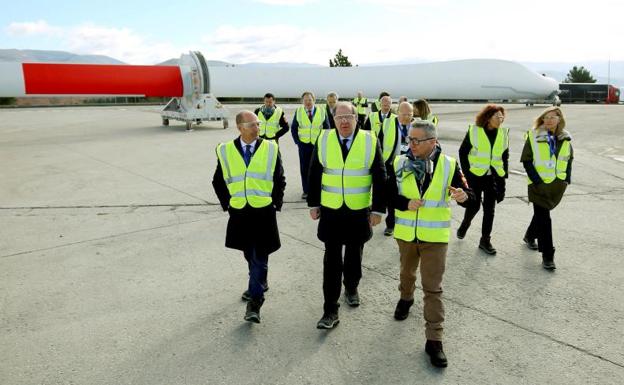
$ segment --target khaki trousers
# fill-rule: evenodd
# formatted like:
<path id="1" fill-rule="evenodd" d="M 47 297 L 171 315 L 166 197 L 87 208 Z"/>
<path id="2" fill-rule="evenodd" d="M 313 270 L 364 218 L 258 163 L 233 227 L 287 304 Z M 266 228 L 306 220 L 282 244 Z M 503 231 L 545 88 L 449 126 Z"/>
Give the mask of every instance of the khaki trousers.
<path id="1" fill-rule="evenodd" d="M 400 255 L 400 281 L 399 288 L 402 300 L 413 300 L 414 296 L 416 277 L 416 271 L 420 262 L 420 274 L 424 294 L 423 301 L 423 313 L 425 321 L 425 333 L 428 340 L 441 341 L 443 336 L 443 324 L 445 316 L 442 298 L 442 283 L 448 246 L 446 243 L 422 243 L 408 242 L 397 239 Z"/>

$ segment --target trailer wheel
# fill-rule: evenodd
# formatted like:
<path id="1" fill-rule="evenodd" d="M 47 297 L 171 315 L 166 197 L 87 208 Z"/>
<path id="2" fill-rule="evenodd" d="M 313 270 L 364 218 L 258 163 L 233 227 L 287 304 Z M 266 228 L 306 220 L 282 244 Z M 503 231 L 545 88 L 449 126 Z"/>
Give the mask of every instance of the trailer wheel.
<path id="1" fill-rule="evenodd" d="M 201 125 L 202 124 L 202 120 L 200 119 L 196 119 L 196 123 L 197 125 Z"/>
<path id="2" fill-rule="evenodd" d="M 223 129 L 227 129 L 229 126 L 228 120 L 226 119 L 224 119 L 223 122 Z"/>
<path id="3" fill-rule="evenodd" d="M 187 121 L 186 124 L 186 130 L 189 131 L 192 129 L 192 123 L 191 121 Z"/>
<path id="4" fill-rule="evenodd" d="M 167 126 L 169 125 L 169 120 L 166 118 L 162 118 L 162 125 Z"/>

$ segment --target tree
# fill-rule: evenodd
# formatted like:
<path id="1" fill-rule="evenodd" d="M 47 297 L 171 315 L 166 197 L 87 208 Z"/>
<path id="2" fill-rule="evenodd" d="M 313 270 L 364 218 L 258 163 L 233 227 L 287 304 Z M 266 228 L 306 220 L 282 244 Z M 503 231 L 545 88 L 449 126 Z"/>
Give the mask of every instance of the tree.
<path id="1" fill-rule="evenodd" d="M 589 71 L 582 66 L 580 67 L 574 66 L 568 73 L 564 83 L 596 83 L 596 79 L 594 79 Z"/>
<path id="2" fill-rule="evenodd" d="M 0 97 L 0 105 L 10 105 L 15 104 L 16 100 L 16 98 L 12 97 Z"/>
<path id="3" fill-rule="evenodd" d="M 347 56 L 343 55 L 342 51 L 340 48 L 334 59 L 329 59 L 329 66 L 332 67 L 351 67 L 352 65 Z"/>

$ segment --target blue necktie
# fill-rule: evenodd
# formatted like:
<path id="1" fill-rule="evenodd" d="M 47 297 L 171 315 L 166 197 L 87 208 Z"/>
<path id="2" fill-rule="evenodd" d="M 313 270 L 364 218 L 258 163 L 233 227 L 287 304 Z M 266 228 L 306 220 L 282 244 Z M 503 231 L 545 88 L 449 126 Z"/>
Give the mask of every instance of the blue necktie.
<path id="1" fill-rule="evenodd" d="M 547 139 L 550 151 L 550 155 L 552 156 L 555 155 L 556 149 L 556 138 L 552 135 L 550 131 L 547 131 Z"/>
<path id="2" fill-rule="evenodd" d="M 248 166 L 250 162 L 252 154 L 250 148 L 251 150 L 251 145 L 245 145 L 244 159 L 246 166 Z"/>

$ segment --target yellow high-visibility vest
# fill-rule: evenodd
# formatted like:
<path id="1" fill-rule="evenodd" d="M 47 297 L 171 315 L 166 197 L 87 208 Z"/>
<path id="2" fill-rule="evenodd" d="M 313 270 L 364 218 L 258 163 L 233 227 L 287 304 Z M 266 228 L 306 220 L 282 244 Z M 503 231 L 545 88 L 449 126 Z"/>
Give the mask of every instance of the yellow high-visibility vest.
<path id="1" fill-rule="evenodd" d="M 547 184 L 552 182 L 557 178 L 565 180 L 567 176 L 567 168 L 571 153 L 571 146 L 569 140 L 563 140 L 559 153 L 551 156 L 549 146 L 547 140 L 547 133 L 543 130 L 539 130 L 536 134 L 536 130 L 529 130 L 526 135 L 528 136 L 533 154 L 533 164 L 543 182 Z M 528 185 L 533 183 L 528 177 Z"/>
<path id="2" fill-rule="evenodd" d="M 353 99 L 353 103 L 356 107 L 357 113 L 359 115 L 366 115 L 366 107 L 363 105 L 367 103 L 367 98 L 357 98 L 357 97 Z"/>
<path id="3" fill-rule="evenodd" d="M 216 150 L 226 185 L 231 196 L 229 204 L 232 208 L 241 209 L 248 203 L 251 207 L 258 208 L 267 206 L 272 203 L 273 175 L 276 167 L 278 147 L 275 142 L 263 139 L 252 155 L 249 165 L 245 165 L 244 159 L 236 147 L 233 141 L 219 144 Z"/>
<path id="4" fill-rule="evenodd" d="M 503 165 L 502 153 L 509 148 L 509 138 L 508 129 L 503 127 L 498 128 L 493 147 L 483 128 L 475 125 L 470 125 L 468 132 L 470 142 L 472 146 L 468 156 L 470 167 L 469 171 L 473 174 L 479 176 L 485 175 L 491 167 L 495 169 L 496 173 L 501 177 L 505 176 L 505 171 Z"/>
<path id="5" fill-rule="evenodd" d="M 368 117 L 370 122 L 371 127 L 371 131 L 375 133 L 377 137 L 381 131 L 382 127 L 382 123 L 380 119 L 380 113 L 379 111 L 377 112 L 371 112 Z M 386 117 L 385 119 L 384 117 L 384 122 L 389 119 L 395 119 L 396 115 L 389 111 Z"/>
<path id="6" fill-rule="evenodd" d="M 269 139 L 275 138 L 276 134 L 280 129 L 279 122 L 282 115 L 283 111 L 280 107 L 276 107 L 273 113 L 269 119 L 266 119 L 260 108 L 260 110 L 257 115 L 260 122 L 259 135 L 264 136 Z"/>
<path id="7" fill-rule="evenodd" d="M 296 118 L 299 125 L 298 128 L 298 137 L 300 142 L 314 144 L 318 138 L 323 127 L 323 124 L 326 118 L 325 109 L 321 109 L 317 105 L 314 109 L 314 114 L 311 122 L 304 106 L 300 106 L 296 111 Z"/>
<path id="8" fill-rule="evenodd" d="M 451 211 L 449 204 L 450 200 L 450 194 L 448 190 L 455 172 L 456 159 L 440 154 L 430 183 L 427 189 L 421 197 L 414 174 L 405 170 L 404 163 L 409 161 L 406 155 L 395 157 L 394 166 L 399 194 L 409 199 L 424 199 L 424 205 L 416 210 L 401 210 L 395 209 L 395 217 L 394 238 L 409 242 L 413 241 L 416 237 L 420 240 L 425 242 L 448 243 L 450 237 Z"/>
<path id="9" fill-rule="evenodd" d="M 321 183 L 321 205 L 329 208 L 336 209 L 342 207 L 343 203 L 352 210 L 364 209 L 370 205 L 371 195 L 372 176 L 370 170 L 374 159 L 377 143 L 377 138 L 367 131 L 359 130 L 354 138 L 347 156 L 344 161 L 337 131 L 333 130 L 323 130 L 319 138 L 317 156 L 323 168 Z"/>

